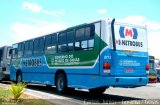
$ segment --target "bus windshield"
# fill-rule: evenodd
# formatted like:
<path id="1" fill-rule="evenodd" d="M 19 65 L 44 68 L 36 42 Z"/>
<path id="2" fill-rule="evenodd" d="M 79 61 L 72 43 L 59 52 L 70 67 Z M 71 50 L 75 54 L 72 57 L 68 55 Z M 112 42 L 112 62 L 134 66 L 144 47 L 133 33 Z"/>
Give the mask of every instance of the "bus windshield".
<path id="1" fill-rule="evenodd" d="M 123 24 L 115 23 L 114 29 L 115 31 L 115 39 L 116 49 L 119 50 L 129 50 L 134 51 L 147 52 L 147 40 L 146 29 L 144 28 L 127 25 Z"/>
<path id="2" fill-rule="evenodd" d="M 154 61 L 150 60 L 149 66 L 150 64 L 149 74 L 153 74 L 156 75 L 156 72 L 155 65 Z"/>

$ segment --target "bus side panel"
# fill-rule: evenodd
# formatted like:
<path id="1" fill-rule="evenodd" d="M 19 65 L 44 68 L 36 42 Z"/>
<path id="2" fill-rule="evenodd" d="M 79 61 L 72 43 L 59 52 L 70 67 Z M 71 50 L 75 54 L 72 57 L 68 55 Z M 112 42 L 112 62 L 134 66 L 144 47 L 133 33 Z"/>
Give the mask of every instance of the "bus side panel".
<path id="1" fill-rule="evenodd" d="M 102 78 L 101 76 L 97 75 L 76 75 L 70 74 L 68 75 L 67 76 L 68 82 L 68 86 L 70 87 L 84 89 L 88 89 L 100 87 L 114 85 L 114 79 L 112 78 L 105 78 L 107 77 Z"/>
<path id="2" fill-rule="evenodd" d="M 70 74 L 81 75 L 85 74 L 90 75 L 99 73 L 99 64 L 97 61 L 94 66 L 88 67 L 62 67 L 64 66 L 60 67 L 50 67 L 47 63 L 45 56 L 38 56 L 40 57 L 36 57 L 24 58 L 20 60 L 21 59 L 14 60 L 16 59 L 12 60 L 13 64 L 11 67 L 11 80 L 16 80 L 16 76 L 17 70 L 20 70 L 22 73 L 22 78 L 24 82 L 31 82 L 35 83 L 48 84 L 52 85 L 54 84 L 55 74 L 57 70 L 64 70 L 67 75 Z M 27 64 L 29 63 L 25 63 L 29 60 L 34 60 L 32 59 L 36 60 L 34 59 L 41 59 L 42 63 L 43 64 L 39 64 L 42 66 L 36 66 L 31 67 L 30 65 L 25 65 L 23 64 Z M 35 65 L 34 63 L 33 65 Z"/>
<path id="3" fill-rule="evenodd" d="M 10 80 L 12 81 L 16 81 L 16 70 L 13 66 L 12 64 L 10 67 Z"/>
<path id="4" fill-rule="evenodd" d="M 54 85 L 54 77 L 55 79 L 54 74 L 39 73 L 23 73 L 24 79 L 23 77 L 23 81 L 28 82 L 41 84 L 50 85 Z M 32 77 L 34 78 L 29 78 Z"/>
<path id="5" fill-rule="evenodd" d="M 17 70 L 19 70 L 20 63 L 20 59 L 11 59 L 10 70 L 10 80 L 12 81 L 16 81 L 16 76 Z"/>
<path id="6" fill-rule="evenodd" d="M 116 86 L 119 87 L 129 87 L 142 86 L 148 83 L 148 79 L 146 77 L 114 77 L 108 76 L 109 77 L 104 76 L 92 75 L 76 75 L 70 74 L 67 76 L 69 83 L 68 81 L 68 86 L 70 87 L 77 88 L 88 89 L 102 87 Z M 118 78 L 118 82 L 117 79 L 117 78 Z M 141 78 L 141 82 L 140 79 L 140 78 Z"/>

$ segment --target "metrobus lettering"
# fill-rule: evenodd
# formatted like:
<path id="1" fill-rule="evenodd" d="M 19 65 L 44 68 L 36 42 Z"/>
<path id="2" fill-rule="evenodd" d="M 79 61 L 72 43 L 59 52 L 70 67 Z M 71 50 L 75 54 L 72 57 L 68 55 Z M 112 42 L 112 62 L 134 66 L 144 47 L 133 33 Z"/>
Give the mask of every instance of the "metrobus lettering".
<path id="1" fill-rule="evenodd" d="M 42 59 L 40 58 L 36 58 L 38 59 L 23 59 L 22 61 L 22 65 L 25 67 L 33 67 L 36 66 L 34 67 L 38 66 L 42 66 Z"/>
<path id="2" fill-rule="evenodd" d="M 122 45 L 125 46 L 132 46 L 139 47 L 143 47 L 143 42 L 135 41 L 126 40 L 122 40 L 118 39 L 120 40 L 116 40 L 116 44 Z"/>

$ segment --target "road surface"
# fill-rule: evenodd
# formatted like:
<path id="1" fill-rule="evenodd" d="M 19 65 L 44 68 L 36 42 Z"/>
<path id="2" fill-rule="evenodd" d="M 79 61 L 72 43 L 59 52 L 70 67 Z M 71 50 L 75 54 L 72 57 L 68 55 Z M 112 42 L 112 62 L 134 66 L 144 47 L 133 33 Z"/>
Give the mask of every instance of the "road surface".
<path id="1" fill-rule="evenodd" d="M 27 94 L 38 98 L 39 99 L 45 99 L 51 102 L 52 103 L 60 105 L 71 105 L 94 104 L 94 105 L 97 104 L 123 104 L 130 105 L 135 104 L 137 105 L 142 104 L 151 105 L 149 104 L 159 105 L 160 103 L 160 83 L 155 83 L 157 84 L 149 84 L 146 86 L 139 87 L 133 88 L 116 88 L 110 87 L 110 88 L 106 90 L 104 94 L 99 96 L 94 96 L 90 94 L 89 93 L 87 90 L 76 90 L 66 94 L 67 95 L 58 95 L 56 91 L 55 87 L 48 87 L 40 85 L 30 84 L 28 85 L 26 91 L 25 89 L 25 94 Z M 2 82 L 1 84 L 0 82 L 0 87 L 3 87 L 8 86 L 11 84 L 7 82 Z"/>

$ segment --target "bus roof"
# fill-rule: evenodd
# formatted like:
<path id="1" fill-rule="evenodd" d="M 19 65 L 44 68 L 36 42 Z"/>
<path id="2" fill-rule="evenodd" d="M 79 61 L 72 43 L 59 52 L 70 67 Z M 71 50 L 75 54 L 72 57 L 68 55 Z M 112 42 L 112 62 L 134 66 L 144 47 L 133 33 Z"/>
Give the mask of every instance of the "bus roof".
<path id="1" fill-rule="evenodd" d="M 5 46 L 0 47 L 0 49 L 6 47 L 12 47 L 10 46 L 5 45 Z"/>
<path id="2" fill-rule="evenodd" d="M 16 44 L 28 41 L 43 37 L 54 34 L 57 34 L 64 31 L 68 29 L 76 28 L 77 27 L 81 27 L 81 26 L 90 24 L 102 21 L 107 21 L 105 22 L 111 23 L 114 18 L 104 18 L 97 20 L 85 23 L 84 23 L 77 25 L 66 28 L 62 30 L 57 31 L 44 35 L 39 36 L 37 37 L 22 41 L 18 42 L 12 45 L 16 45 Z M 126 23 L 123 21 L 118 20 L 114 22 L 116 22 L 116 24 L 121 24 L 131 26 L 142 28 L 146 28 L 145 27 L 138 25 L 127 23 Z"/>

